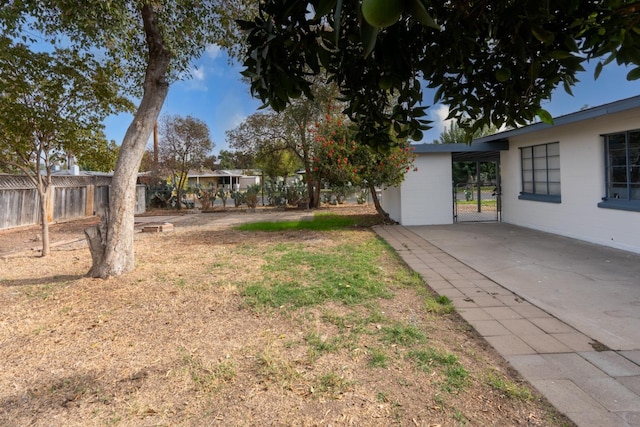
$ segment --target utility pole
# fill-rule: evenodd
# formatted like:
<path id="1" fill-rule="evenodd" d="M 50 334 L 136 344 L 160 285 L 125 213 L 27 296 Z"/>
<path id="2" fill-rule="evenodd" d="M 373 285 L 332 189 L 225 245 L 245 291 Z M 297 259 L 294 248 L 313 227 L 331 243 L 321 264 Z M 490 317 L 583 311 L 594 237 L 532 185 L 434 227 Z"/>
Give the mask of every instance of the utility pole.
<path id="1" fill-rule="evenodd" d="M 158 153 L 159 149 L 158 142 L 158 122 L 156 121 L 154 125 L 153 135 L 154 137 L 154 148 L 153 156 L 154 165 L 153 163 L 154 171 L 158 171 Z"/>

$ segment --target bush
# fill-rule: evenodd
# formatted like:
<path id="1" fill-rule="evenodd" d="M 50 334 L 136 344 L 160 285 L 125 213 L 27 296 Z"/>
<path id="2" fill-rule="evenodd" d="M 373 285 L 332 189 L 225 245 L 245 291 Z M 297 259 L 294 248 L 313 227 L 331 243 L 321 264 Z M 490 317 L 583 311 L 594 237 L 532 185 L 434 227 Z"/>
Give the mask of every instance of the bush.
<path id="1" fill-rule="evenodd" d="M 234 190 L 230 192 L 230 196 L 234 201 L 234 206 L 237 208 L 241 206 L 242 206 L 242 204 L 246 203 L 246 193 L 240 191 Z"/>
<path id="2" fill-rule="evenodd" d="M 285 191 L 285 196 L 287 200 L 287 204 L 291 206 L 297 206 L 302 203 L 308 203 L 308 194 L 306 185 L 301 181 L 298 180 L 286 186 Z"/>
<path id="3" fill-rule="evenodd" d="M 249 209 L 253 210 L 256 208 L 258 200 L 258 196 L 260 192 L 260 184 L 255 184 L 247 187 L 247 189 L 244 195 L 245 202 Z"/>

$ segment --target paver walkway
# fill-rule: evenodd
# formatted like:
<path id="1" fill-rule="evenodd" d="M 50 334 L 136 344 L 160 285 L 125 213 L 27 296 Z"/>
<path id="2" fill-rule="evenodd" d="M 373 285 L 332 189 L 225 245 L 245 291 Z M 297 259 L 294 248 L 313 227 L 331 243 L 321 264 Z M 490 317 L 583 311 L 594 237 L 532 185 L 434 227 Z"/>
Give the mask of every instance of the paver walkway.
<path id="1" fill-rule="evenodd" d="M 376 232 L 392 246 L 412 269 L 419 273 L 434 291 L 451 299 L 460 315 L 484 337 L 495 349 L 559 410 L 564 413 L 579 426 L 625 427 L 640 426 L 640 350 L 612 351 L 602 344 L 537 307 L 513 292 L 440 249 L 407 227 L 396 225 L 375 228 Z"/>

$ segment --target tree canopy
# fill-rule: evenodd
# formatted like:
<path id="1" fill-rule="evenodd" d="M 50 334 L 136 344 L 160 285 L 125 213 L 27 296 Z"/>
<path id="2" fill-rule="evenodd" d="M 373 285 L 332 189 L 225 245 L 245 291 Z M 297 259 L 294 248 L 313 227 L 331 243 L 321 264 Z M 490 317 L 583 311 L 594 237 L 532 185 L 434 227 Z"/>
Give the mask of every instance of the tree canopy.
<path id="1" fill-rule="evenodd" d="M 59 48 L 51 52 L 31 52 L 25 44 L 11 43 L 9 39 L 3 37 L 1 43 L 3 53 L 0 57 L 0 127 L 3 131 L 0 137 L 0 163 L 10 164 L 29 175 L 37 175 L 41 168 L 50 169 L 57 160 L 71 154 L 84 159 L 101 156 L 100 151 L 106 151 L 108 145 L 103 133 L 102 120 L 110 114 L 133 109 L 131 102 L 119 95 L 117 85 L 108 78 L 109 70 L 87 54 L 82 55 L 72 50 Z"/>
<path id="2" fill-rule="evenodd" d="M 551 2 L 535 0 L 453 0 L 449 1 L 407 0 L 397 22 L 382 28 L 372 25 L 362 16 L 360 0 L 263 0 L 258 18 L 240 23 L 248 35 L 244 75 L 250 79 L 252 92 L 276 111 L 283 110 L 290 101 L 303 93 L 310 97 L 314 76 L 325 73 L 330 81 L 336 82 L 347 105 L 345 112 L 358 127 L 357 139 L 379 147 L 387 147 L 395 144 L 391 132 L 401 139 L 408 136 L 418 140 L 430 125 L 424 118 L 423 85 L 436 89 L 435 101 L 450 105 L 450 118 L 456 118 L 461 127 L 471 132 L 490 125 L 516 127 L 537 118 L 550 122 L 551 116 L 539 106 L 560 85 L 570 94 L 585 61 L 597 59 L 596 75 L 610 62 L 640 65 L 640 7 L 635 1 L 615 0 L 560 0 Z M 640 67 L 635 67 L 628 74 L 629 79 L 640 78 Z"/>
<path id="3" fill-rule="evenodd" d="M 251 169 L 256 167 L 255 162 L 254 154 L 247 152 L 242 151 L 220 150 L 217 160 L 219 161 L 219 167 L 222 169 Z"/>
<path id="4" fill-rule="evenodd" d="M 215 144 L 211 141 L 208 127 L 203 121 L 190 116 L 185 117 L 175 116 L 166 116 L 161 120 L 160 131 L 161 137 L 159 147 L 159 156 L 162 168 L 168 172 L 176 189 L 178 202 L 177 209 L 181 209 L 182 194 L 188 178 L 189 170 L 201 169 L 211 150 Z"/>
<path id="5" fill-rule="evenodd" d="M 67 46 L 75 52 L 92 55 L 109 71 L 108 80 L 118 82 L 119 93 L 139 98 L 139 103 L 121 146 L 110 189 L 109 205 L 102 215 L 102 225 L 87 231 L 93 262 L 89 275 L 104 278 L 133 270 L 135 266 L 133 238 L 137 172 L 148 140 L 166 97 L 171 82 L 188 75 L 192 60 L 200 55 L 209 44 L 232 46 L 239 39 L 234 24 L 235 12 L 252 14 L 252 3 L 244 0 L 168 0 L 162 1 L 140 0 L 116 0 L 104 1 L 74 0 L 23 0 L 4 2 L 0 8 L 1 42 L 15 43 L 17 39 L 30 46 L 30 55 L 45 45 L 49 48 L 61 45 Z M 0 56 L 6 56 L 6 52 L 0 48 Z"/>
<path id="6" fill-rule="evenodd" d="M 449 144 L 464 143 L 467 138 L 468 133 L 455 122 L 451 122 L 448 127 L 447 125 L 439 136 L 440 137 L 432 142 L 435 144 Z M 500 130 L 494 126 L 491 126 L 475 130 L 472 135 L 473 139 L 479 138 L 497 133 Z"/>
<path id="7" fill-rule="evenodd" d="M 42 238 L 42 256 L 50 253 L 48 223 L 51 219 L 49 194 L 53 167 L 65 161 L 68 156 L 75 155 L 81 162 L 108 160 L 108 146 L 103 131 L 102 120 L 111 113 L 131 109 L 131 103 L 125 98 L 118 95 L 118 87 L 108 78 L 109 70 L 94 60 L 90 54 L 81 54 L 71 49 L 58 48 L 50 52 L 32 52 L 23 43 L 13 43 L 8 37 L 0 36 L 0 125 L 0 163 L 6 170 L 19 171 L 30 178 L 38 192 Z"/>
<path id="8" fill-rule="evenodd" d="M 314 83 L 311 96 L 301 96 L 290 103 L 281 111 L 277 112 L 272 109 L 268 109 L 251 115 L 236 128 L 227 132 L 227 139 L 232 147 L 238 150 L 256 155 L 260 152 L 264 153 L 269 152 L 289 151 L 297 155 L 305 170 L 309 207 L 314 208 L 318 207 L 320 203 L 320 187 L 313 171 L 314 155 L 317 145 L 312 133 L 313 125 L 325 119 L 325 115 L 335 108 L 336 103 L 334 99 L 337 93 L 335 85 L 323 83 L 319 78 Z"/>
<path id="9" fill-rule="evenodd" d="M 385 188 L 399 185 L 404 179 L 407 172 L 416 169 L 413 165 L 415 155 L 407 139 L 398 142 L 387 150 L 377 150 L 353 138 L 356 132 L 355 127 L 341 116 L 335 114 L 326 116 L 324 120 L 316 125 L 314 139 L 318 145 L 314 155 L 314 171 L 319 182 L 326 182 L 333 186 L 350 185 L 368 189 L 371 195 L 377 211 L 383 221 L 390 220 L 388 215 L 384 210 L 377 196 L 376 188 Z"/>

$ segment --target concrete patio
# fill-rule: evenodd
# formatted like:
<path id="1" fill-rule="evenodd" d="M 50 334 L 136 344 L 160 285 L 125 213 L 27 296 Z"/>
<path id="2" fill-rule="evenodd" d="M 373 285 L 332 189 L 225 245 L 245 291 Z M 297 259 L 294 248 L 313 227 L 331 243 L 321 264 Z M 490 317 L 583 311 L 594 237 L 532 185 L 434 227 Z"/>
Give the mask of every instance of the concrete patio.
<path id="1" fill-rule="evenodd" d="M 395 248 L 409 266 L 419 273 L 436 292 L 451 298 L 460 314 L 516 369 L 555 406 L 580 426 L 640 426 L 640 255 L 501 223 L 470 223 L 441 226 L 385 226 L 376 228 L 377 233 Z"/>

